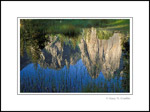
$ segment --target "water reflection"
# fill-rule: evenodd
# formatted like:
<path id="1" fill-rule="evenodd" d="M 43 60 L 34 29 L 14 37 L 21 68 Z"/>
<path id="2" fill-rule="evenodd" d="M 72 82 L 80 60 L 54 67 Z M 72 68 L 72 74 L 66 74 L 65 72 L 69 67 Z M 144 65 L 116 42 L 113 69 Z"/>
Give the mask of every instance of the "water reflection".
<path id="1" fill-rule="evenodd" d="M 117 78 L 117 77 L 110 79 L 106 79 L 102 73 L 101 71 L 96 79 L 93 79 L 89 74 L 81 59 L 74 65 L 70 65 L 69 70 L 66 65 L 62 68 L 63 69 L 58 70 L 47 68 L 42 68 L 38 63 L 38 65 L 37 69 L 35 69 L 33 64 L 30 64 L 24 68 L 21 72 L 21 84 L 23 92 L 90 92 L 88 91 L 97 92 L 118 92 L 123 91 L 121 87 L 121 77 Z"/>
<path id="2" fill-rule="evenodd" d="M 105 30 L 98 28 L 90 27 L 92 28 L 83 28 L 80 34 L 75 37 L 69 38 L 64 35 L 59 34 L 57 35 L 46 34 L 45 36 L 47 40 L 42 42 L 44 47 L 37 46 L 39 41 L 34 40 L 34 42 L 26 47 L 26 51 L 23 51 L 21 58 L 21 69 L 20 76 L 21 92 L 128 92 L 130 88 L 124 88 L 123 82 L 125 79 L 122 74 L 128 74 L 129 70 L 124 71 L 124 66 L 127 67 L 124 63 L 124 54 L 122 44 L 123 46 L 122 39 L 126 36 L 118 31 Z"/>

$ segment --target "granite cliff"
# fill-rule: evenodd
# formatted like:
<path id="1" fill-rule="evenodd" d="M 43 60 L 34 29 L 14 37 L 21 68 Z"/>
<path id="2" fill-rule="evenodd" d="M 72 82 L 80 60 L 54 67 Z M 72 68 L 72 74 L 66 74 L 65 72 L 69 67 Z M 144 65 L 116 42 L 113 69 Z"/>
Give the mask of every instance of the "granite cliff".
<path id="1" fill-rule="evenodd" d="M 120 33 L 115 32 L 109 39 L 99 39 L 97 33 L 97 29 L 95 28 L 88 28 L 90 29 L 83 30 L 84 36 L 83 34 L 79 44 L 79 45 L 74 48 L 73 48 L 67 44 L 62 45 L 58 37 L 52 38 L 53 37 L 49 37 L 49 41 L 45 47 L 41 50 L 39 50 L 40 57 L 38 60 L 38 64 L 40 64 L 40 66 L 45 68 L 60 69 L 64 67 L 66 65 L 68 69 L 70 65 L 74 65 L 80 59 L 82 59 L 83 64 L 85 65 L 88 71 L 89 75 L 93 78 L 97 78 L 100 72 L 102 72 L 105 78 L 107 78 L 114 75 L 116 71 L 120 69 L 122 66 L 122 54 L 121 41 L 121 37 Z M 22 59 L 21 57 L 21 62 L 23 62 Z M 24 68 L 24 66 L 26 65 L 22 64 Z"/>
<path id="2" fill-rule="evenodd" d="M 81 42 L 79 45 L 81 53 L 81 57 L 84 64 L 86 66 L 89 73 L 92 78 L 97 78 L 100 72 L 102 72 L 105 78 L 109 77 L 109 75 L 113 76 L 113 74 L 122 66 L 122 62 L 121 55 L 122 57 L 121 41 L 121 37 L 120 33 L 114 33 L 112 37 L 111 37 L 107 40 L 102 40 L 98 39 L 97 32 L 96 28 L 90 28 L 92 29 L 88 29 L 87 33 L 85 35 L 81 40 Z"/>

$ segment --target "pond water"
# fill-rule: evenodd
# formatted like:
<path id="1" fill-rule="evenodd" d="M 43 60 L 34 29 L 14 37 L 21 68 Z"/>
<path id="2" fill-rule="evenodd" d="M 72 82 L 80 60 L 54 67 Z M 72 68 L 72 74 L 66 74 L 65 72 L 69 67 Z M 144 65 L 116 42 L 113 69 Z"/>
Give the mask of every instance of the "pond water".
<path id="1" fill-rule="evenodd" d="M 122 41 L 125 36 L 121 32 L 116 30 L 114 31 L 91 27 L 92 28 L 83 28 L 80 34 L 70 38 L 64 35 L 59 34 L 57 35 L 45 34 L 44 36 L 48 39 L 42 42 L 39 47 L 39 40 L 28 40 L 24 43 L 26 44 L 25 51 L 23 51 L 23 55 L 21 55 L 20 60 L 21 65 L 20 68 L 20 91 L 23 92 L 32 92 L 32 93 L 36 92 L 41 93 L 39 92 L 54 93 L 64 93 L 68 92 L 73 93 L 80 93 L 95 92 L 99 93 L 118 92 L 129 92 L 128 84 L 129 79 L 125 76 L 129 75 L 128 65 L 125 63 L 125 59 L 129 62 L 129 57 L 124 58 L 125 51 L 123 50 Z"/>
<path id="2" fill-rule="evenodd" d="M 34 68 L 34 64 L 30 64 L 25 67 L 21 72 L 21 83 L 23 87 L 23 90 L 29 92 L 87 92 L 91 91 L 96 92 L 104 92 L 123 91 L 121 88 L 121 77 L 117 77 L 109 79 L 109 80 L 105 78 L 101 71 L 100 73 L 99 73 L 97 78 L 95 79 L 90 76 L 87 69 L 83 63 L 81 58 L 75 65 L 70 65 L 70 67 L 64 66 L 62 69 L 58 70 L 47 68 L 42 68 L 38 63 L 38 65 L 37 69 Z M 28 72 L 28 74 L 25 73 Z M 26 82 L 26 86 L 25 84 Z"/>

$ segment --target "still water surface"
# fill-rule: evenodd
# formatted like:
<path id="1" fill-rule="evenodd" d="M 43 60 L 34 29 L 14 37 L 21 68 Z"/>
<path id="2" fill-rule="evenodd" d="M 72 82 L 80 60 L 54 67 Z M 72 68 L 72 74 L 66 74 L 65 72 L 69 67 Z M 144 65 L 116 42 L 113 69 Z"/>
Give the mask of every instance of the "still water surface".
<path id="1" fill-rule="evenodd" d="M 21 65 L 20 78 L 21 92 L 79 92 L 102 92 L 100 93 L 107 92 L 124 92 L 122 85 L 122 79 L 121 71 L 123 67 L 122 51 L 121 42 L 122 34 L 118 32 L 114 32 L 106 39 L 102 39 L 98 38 L 98 32 L 96 28 L 92 28 L 88 29 L 82 30 L 82 34 L 78 38 L 78 43 L 76 44 L 72 43 L 77 40 L 71 39 L 66 40 L 62 42 L 60 36 L 54 36 L 48 35 L 49 39 L 46 45 L 43 49 L 38 50 L 39 58 L 37 62 L 35 63 L 29 59 L 27 55 L 24 55 L 23 59 L 21 56 Z M 34 58 L 33 52 L 38 51 L 30 46 Z"/>

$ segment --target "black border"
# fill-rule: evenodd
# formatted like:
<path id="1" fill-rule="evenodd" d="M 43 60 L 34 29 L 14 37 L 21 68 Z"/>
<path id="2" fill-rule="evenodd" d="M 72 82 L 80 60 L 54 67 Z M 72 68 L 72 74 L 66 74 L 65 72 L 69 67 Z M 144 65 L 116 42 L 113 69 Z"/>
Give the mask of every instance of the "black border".
<path id="1" fill-rule="evenodd" d="M 133 95 L 133 17 L 17 17 L 17 95 L 129 95 Z M 18 19 L 20 18 L 56 18 L 54 19 L 59 18 L 57 19 L 61 18 L 65 18 L 63 19 L 67 18 L 65 19 L 70 18 L 68 19 L 73 18 L 83 18 L 87 19 L 90 18 L 88 19 L 93 18 L 98 18 L 96 19 L 101 18 L 132 18 L 132 20 L 130 19 L 132 22 L 132 94 L 128 93 L 130 94 L 121 94 L 117 93 L 119 94 L 113 93 L 114 94 L 109 93 L 111 94 L 106 93 L 102 94 L 104 93 L 100 94 L 87 93 L 89 94 L 83 92 L 81 93 L 76 93 L 78 94 L 74 93 L 69 94 L 69 92 L 66 94 L 66 92 L 62 94 L 63 93 L 49 93 L 45 92 L 39 93 L 26 93 L 28 92 L 21 94 L 22 93 L 18 93 Z M 131 39 L 131 36 L 130 37 Z M 131 85 L 130 86 L 131 88 Z"/>

